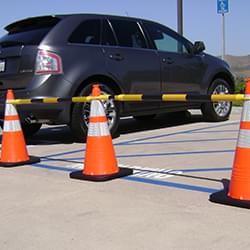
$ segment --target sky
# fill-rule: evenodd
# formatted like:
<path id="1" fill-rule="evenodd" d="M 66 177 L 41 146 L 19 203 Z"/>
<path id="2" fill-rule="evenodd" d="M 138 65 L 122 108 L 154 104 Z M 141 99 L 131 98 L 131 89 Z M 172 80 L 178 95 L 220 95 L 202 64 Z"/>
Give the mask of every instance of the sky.
<path id="1" fill-rule="evenodd" d="M 140 0 L 127 0 L 123 1 L 117 0 L 72 0 L 68 1 L 64 0 L 44 0 L 40 1 L 30 0 L 11 0 L 3 1 L 1 4 L 0 27 L 0 36 L 5 35 L 4 27 L 11 22 L 33 16 L 56 14 L 81 13 L 96 13 L 129 16 L 138 17 L 157 21 L 177 31 L 177 0 L 148 0 L 144 1 Z M 217 0 L 183 0 L 183 22 L 184 36 L 192 42 L 197 41 L 203 41 L 206 46 L 206 52 L 216 56 L 222 55 L 222 15 L 217 13 Z M 250 55 L 250 32 L 247 27 L 250 25 L 250 0 L 229 0 L 229 13 L 225 14 L 226 54 L 238 56 Z"/>

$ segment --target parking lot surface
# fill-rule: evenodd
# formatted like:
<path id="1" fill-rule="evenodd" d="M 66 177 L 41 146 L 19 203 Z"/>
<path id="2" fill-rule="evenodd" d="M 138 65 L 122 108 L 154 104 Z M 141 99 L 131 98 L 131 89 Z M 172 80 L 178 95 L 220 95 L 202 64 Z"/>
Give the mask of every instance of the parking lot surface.
<path id="1" fill-rule="evenodd" d="M 222 180 L 230 178 L 238 132 L 241 112 L 241 108 L 235 108 L 229 121 L 217 123 L 204 122 L 201 115 L 194 112 L 189 120 L 172 115 L 161 116 L 149 122 L 138 122 L 131 118 L 122 119 L 120 126 L 120 136 L 113 140 L 119 166 L 134 169 L 134 175 L 101 183 L 69 179 L 69 173 L 83 168 L 85 143 L 74 143 L 67 126 L 45 127 L 36 135 L 27 141 L 29 154 L 41 157 L 40 163 L 12 168 L 1 168 L 0 181 L 0 213 L 0 249 L 89 249 L 121 250 L 139 249 L 249 249 L 250 213 L 245 209 L 215 204 L 209 201 L 209 195 L 223 188 Z"/>

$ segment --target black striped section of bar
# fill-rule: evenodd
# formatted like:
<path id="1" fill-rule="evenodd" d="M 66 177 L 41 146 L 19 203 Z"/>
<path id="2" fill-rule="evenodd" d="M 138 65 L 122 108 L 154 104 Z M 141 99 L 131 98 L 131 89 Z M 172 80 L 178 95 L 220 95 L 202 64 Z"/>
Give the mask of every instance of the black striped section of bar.
<path id="1" fill-rule="evenodd" d="M 142 95 L 142 101 L 162 101 L 162 95 Z"/>
<path id="2" fill-rule="evenodd" d="M 68 97 L 64 97 L 66 98 L 58 98 L 57 100 L 59 103 L 64 102 L 72 102 L 72 98 Z"/>
<path id="3" fill-rule="evenodd" d="M 109 95 L 108 99 L 110 100 L 114 100 L 115 98 L 115 96 L 113 95 Z"/>
<path id="4" fill-rule="evenodd" d="M 43 103 L 44 98 L 37 98 L 35 99 L 31 99 L 31 103 Z"/>
<path id="5" fill-rule="evenodd" d="M 211 95 L 199 95 L 187 94 L 186 97 L 186 101 L 189 102 L 209 102 L 213 101 L 211 99 Z"/>

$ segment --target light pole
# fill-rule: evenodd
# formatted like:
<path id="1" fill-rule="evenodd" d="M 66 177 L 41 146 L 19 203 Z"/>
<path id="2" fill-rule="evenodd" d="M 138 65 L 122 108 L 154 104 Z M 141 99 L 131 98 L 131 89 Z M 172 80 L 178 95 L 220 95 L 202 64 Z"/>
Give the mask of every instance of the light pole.
<path id="1" fill-rule="evenodd" d="M 179 34 L 183 35 L 183 0 L 177 0 L 177 30 Z"/>

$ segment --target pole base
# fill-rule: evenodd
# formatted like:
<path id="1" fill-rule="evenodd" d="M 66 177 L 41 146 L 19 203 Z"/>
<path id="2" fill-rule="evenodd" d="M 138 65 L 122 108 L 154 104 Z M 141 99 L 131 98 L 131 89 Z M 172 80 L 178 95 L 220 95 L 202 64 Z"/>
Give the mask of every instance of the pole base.
<path id="1" fill-rule="evenodd" d="M 40 158 L 35 156 L 29 156 L 30 159 L 26 161 L 16 162 L 2 162 L 0 159 L 0 167 L 14 167 L 23 165 L 32 164 L 40 162 Z"/>
<path id="2" fill-rule="evenodd" d="M 228 193 L 228 187 L 227 187 L 223 190 L 219 191 L 210 195 L 209 200 L 212 202 L 225 205 L 233 206 L 243 208 L 250 209 L 250 201 L 247 201 L 235 199 L 232 198 L 227 195 Z"/>
<path id="3" fill-rule="evenodd" d="M 84 175 L 82 171 L 78 171 L 72 172 L 70 174 L 70 178 L 82 180 L 92 181 L 97 182 L 101 182 L 110 180 L 127 176 L 133 174 L 133 169 L 125 168 L 119 168 L 119 172 L 114 174 L 106 175 L 94 175 L 96 176 L 88 175 Z"/>

